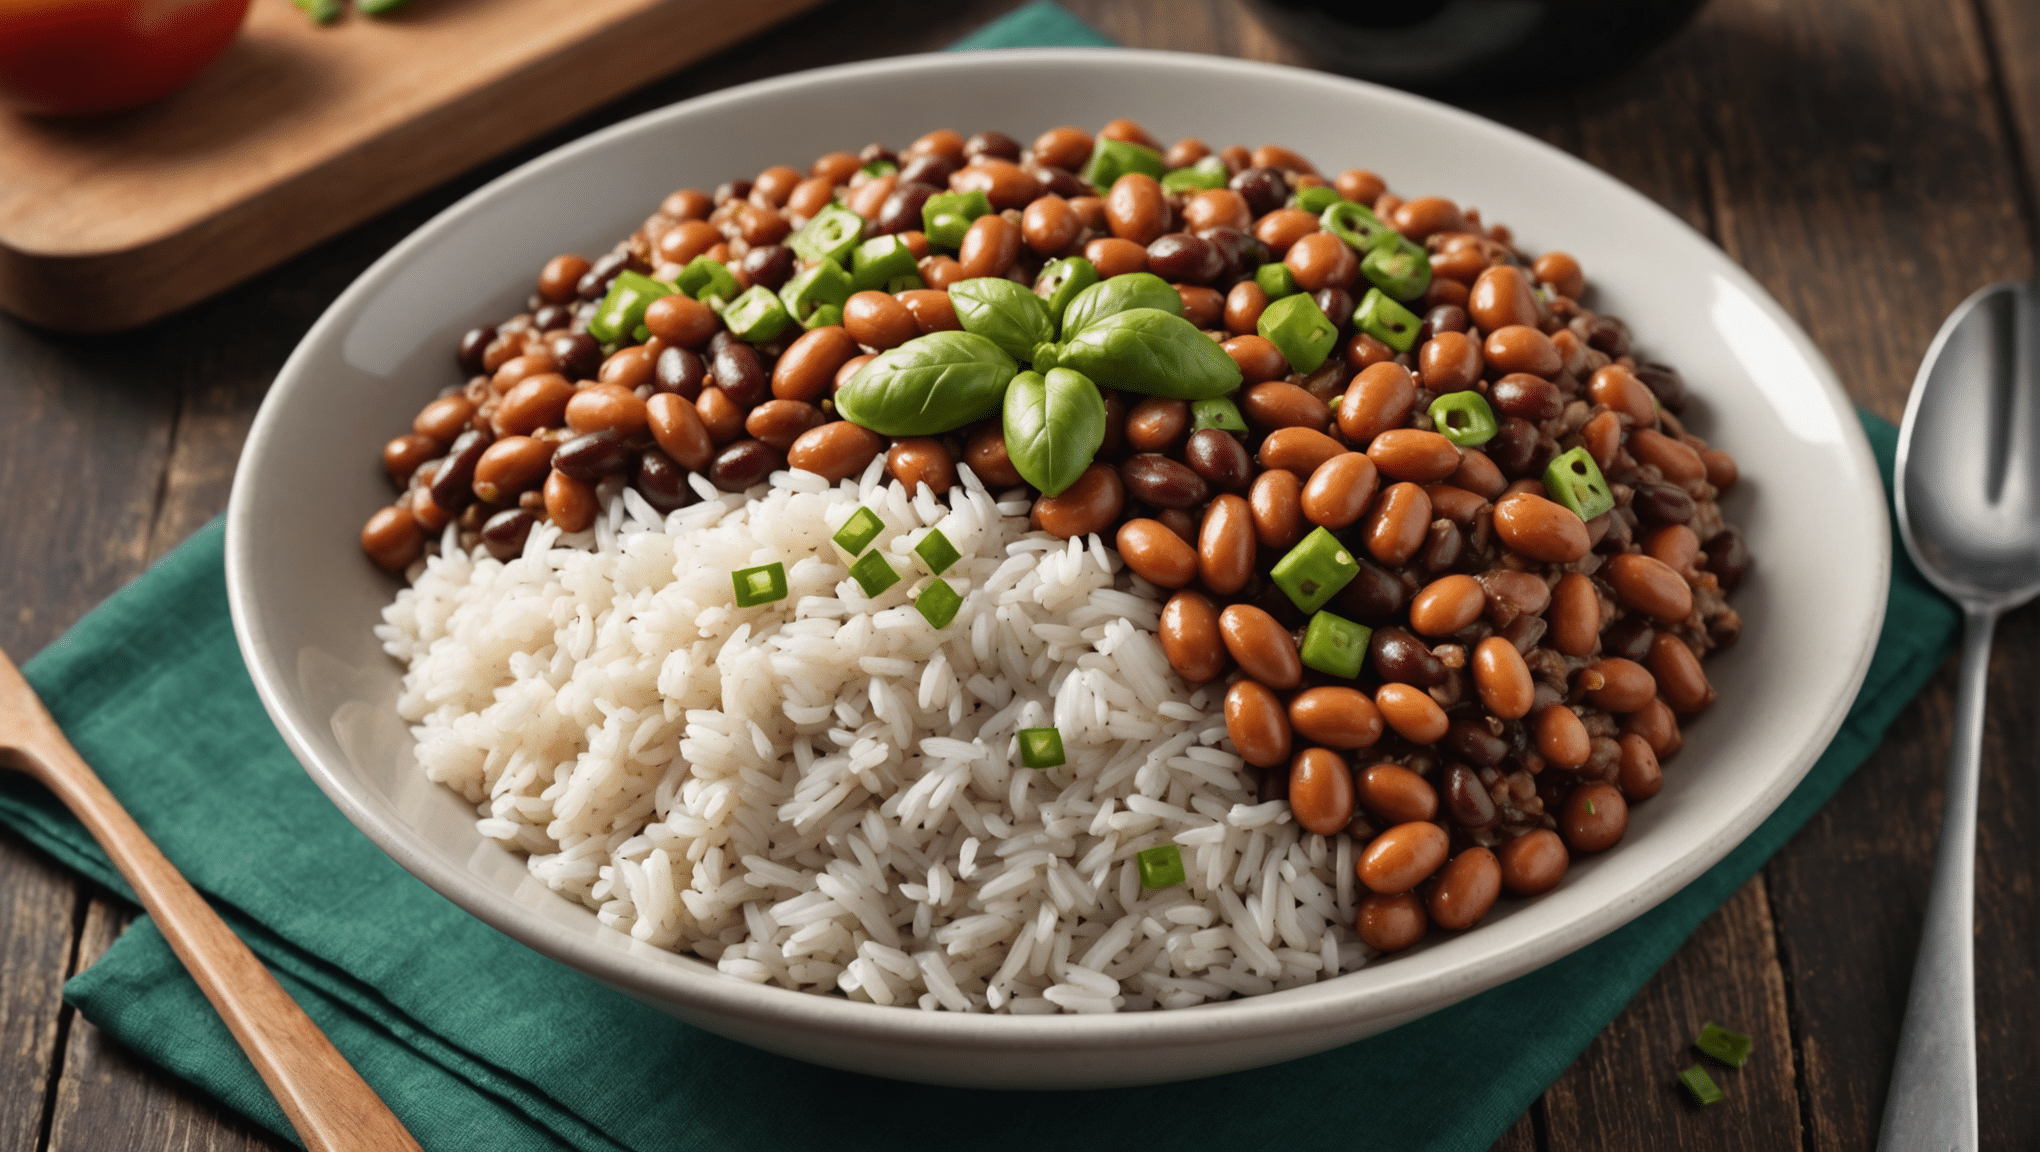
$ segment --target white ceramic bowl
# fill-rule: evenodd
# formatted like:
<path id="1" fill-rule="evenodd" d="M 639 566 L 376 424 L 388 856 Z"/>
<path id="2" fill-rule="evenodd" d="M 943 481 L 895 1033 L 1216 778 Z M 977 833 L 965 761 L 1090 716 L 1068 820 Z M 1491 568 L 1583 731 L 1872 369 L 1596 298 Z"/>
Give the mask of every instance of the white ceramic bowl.
<path id="1" fill-rule="evenodd" d="M 808 72 L 712 94 L 614 126 L 517 169 L 455 205 L 377 262 L 319 320 L 282 370 L 250 433 L 228 509 L 227 574 L 237 636 L 263 702 L 307 771 L 356 825 L 406 868 L 465 909 L 544 954 L 702 1027 L 774 1051 L 838 1067 L 935 1083 L 1014 1087 L 1088 1087 L 1189 1078 L 1295 1058 L 1382 1031 L 1501 983 L 1576 949 L 1645 911 L 1721 858 L 1789 793 L 1836 730 L 1866 670 L 1884 607 L 1890 547 L 1875 467 L 1848 400 L 1811 342 L 1746 274 L 1684 224 L 1615 180 L 1533 139 L 1434 102 L 1323 74 L 1223 59 L 1165 53 L 1034 50 L 911 57 Z M 1534 901 L 1505 900 L 1483 925 L 1310 987 L 1194 1009 L 1101 1016 L 1017 1017 L 928 1013 L 759 986 L 720 976 L 708 963 L 635 943 L 529 878 L 520 859 L 477 834 L 469 805 L 422 779 L 393 706 L 399 674 L 369 632 L 395 588 L 359 555 L 357 527 L 391 496 L 374 454 L 454 372 L 450 350 L 462 330 L 516 312 L 542 262 L 560 251 L 600 252 L 637 225 L 670 189 L 715 183 L 876 139 L 899 145 L 934 127 L 998 128 L 1022 140 L 1057 124 L 1094 125 L 1129 115 L 1165 139 L 1286 143 L 1330 171 L 1366 165 L 1403 190 L 1449 196 L 1513 227 L 1529 251 L 1560 247 L 1579 257 L 1597 290 L 1592 303 L 1627 319 L 1647 355 L 1679 366 L 1696 394 L 1689 423 L 1740 460 L 1743 479 L 1725 502 L 1757 561 L 1734 603 L 1747 622 L 1741 643 L 1708 665 L 1721 698 L 1688 732 L 1659 797 L 1637 808 L 1620 849 L 1575 865 L 1559 889 Z"/>

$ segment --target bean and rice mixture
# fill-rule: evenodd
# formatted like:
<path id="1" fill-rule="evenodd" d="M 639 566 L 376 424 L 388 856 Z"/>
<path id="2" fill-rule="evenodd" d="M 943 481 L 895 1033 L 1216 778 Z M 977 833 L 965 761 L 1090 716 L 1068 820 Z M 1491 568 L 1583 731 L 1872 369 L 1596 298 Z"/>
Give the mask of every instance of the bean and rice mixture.
<path id="1" fill-rule="evenodd" d="M 480 831 L 529 857 L 531 874 L 640 941 L 699 954 L 735 978 L 930 1010 L 1044 1013 L 1179 1007 L 1320 981 L 1559 885 L 1573 857 L 1613 847 L 1681 744 L 1680 726 L 1715 698 L 1700 661 L 1741 630 L 1726 600 L 1750 559 L 1715 504 L 1737 465 L 1681 426 L 1686 390 L 1676 370 L 1636 358 L 1621 320 L 1587 310 L 1582 267 L 1561 251 L 1527 257 L 1506 228 L 1440 197 L 1401 198 L 1365 169 L 1326 178 L 1292 150 L 1160 143 L 1123 119 L 1096 133 L 1054 127 L 1026 147 L 998 132 L 931 131 L 897 154 L 878 144 L 671 197 L 611 252 L 547 262 L 524 312 L 461 337 L 462 372 L 382 454 L 400 496 L 362 530 L 368 558 L 407 579 L 376 632 L 406 670 L 400 702 L 425 772 L 478 806 Z"/>

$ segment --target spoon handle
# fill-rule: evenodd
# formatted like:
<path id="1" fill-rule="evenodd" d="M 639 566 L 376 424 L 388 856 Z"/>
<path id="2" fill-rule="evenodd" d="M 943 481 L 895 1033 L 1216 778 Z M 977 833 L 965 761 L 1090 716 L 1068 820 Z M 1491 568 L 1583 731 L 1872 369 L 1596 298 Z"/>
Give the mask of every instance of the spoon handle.
<path id="1" fill-rule="evenodd" d="M 49 789 L 77 816 L 108 854 L 272 1092 L 305 1146 L 313 1152 L 417 1152 L 418 1146 L 399 1121 L 264 966 L 164 856 L 78 754 L 6 655 L 0 652 L 0 762 L 10 758 Z"/>
<path id="2" fill-rule="evenodd" d="M 1880 1152 L 1971 1152 L 1979 1146 L 1973 964 L 1974 857 L 1986 680 L 1996 611 L 1970 607 L 1966 619 L 1954 740 L 1946 788 L 1943 826 L 1911 987 L 1878 1145 Z"/>

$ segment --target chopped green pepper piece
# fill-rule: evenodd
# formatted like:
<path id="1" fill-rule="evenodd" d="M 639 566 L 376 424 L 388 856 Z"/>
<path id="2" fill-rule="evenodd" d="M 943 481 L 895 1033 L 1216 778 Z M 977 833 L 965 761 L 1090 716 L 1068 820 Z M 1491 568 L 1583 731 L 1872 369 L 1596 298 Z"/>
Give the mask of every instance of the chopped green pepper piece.
<path id="1" fill-rule="evenodd" d="M 1070 303 L 1078 294 L 1100 281 L 1094 265 L 1084 257 L 1070 257 L 1051 261 L 1044 266 L 1034 286 L 1035 293 L 1044 300 L 1059 331 L 1062 318 Z"/>
<path id="2" fill-rule="evenodd" d="M 395 10 L 405 5 L 410 0 L 356 0 L 356 8 L 364 14 L 373 15 L 381 15 Z"/>
<path id="3" fill-rule="evenodd" d="M 1743 1066 L 1752 1048 L 1752 1040 L 1748 1037 L 1728 1030 L 1710 1022 L 1704 1025 L 1694 1045 L 1704 1054 L 1728 1066 L 1739 1068 Z"/>
<path id="4" fill-rule="evenodd" d="M 614 343 L 640 326 L 647 305 L 662 297 L 673 294 L 672 287 L 628 269 L 618 273 L 605 297 L 587 326 L 587 332 L 602 344 Z"/>
<path id="5" fill-rule="evenodd" d="M 1368 207 L 1339 199 L 1323 210 L 1320 217 L 1321 227 L 1337 236 L 1355 250 L 1365 252 L 1386 246 L 1393 246 L 1402 239 L 1401 235 L 1382 221 Z"/>
<path id="6" fill-rule="evenodd" d="M 1274 301 L 1263 310 L 1257 325 L 1259 334 L 1274 344 L 1294 371 L 1307 375 L 1321 366 L 1337 342 L 1338 330 L 1310 296 L 1299 292 Z"/>
<path id="7" fill-rule="evenodd" d="M 338 0 L 292 0 L 293 4 L 307 15 L 314 23 L 322 25 L 330 24 L 339 19 L 343 12 L 343 4 Z"/>
<path id="8" fill-rule="evenodd" d="M 961 554 L 940 530 L 931 530 L 913 549 L 933 574 L 940 575 L 961 558 Z"/>
<path id="9" fill-rule="evenodd" d="M 924 233 L 930 245 L 950 249 L 958 249 L 966 232 L 974 220 L 991 212 L 990 200 L 981 189 L 968 192 L 946 192 L 930 196 L 923 206 Z"/>
<path id="10" fill-rule="evenodd" d="M 874 179 L 883 176 L 897 173 L 899 167 L 895 162 L 881 159 L 872 161 L 865 164 L 860 168 L 860 172 L 866 176 Z"/>
<path id="11" fill-rule="evenodd" d="M 823 260 L 788 280 L 780 289 L 780 297 L 794 319 L 810 329 L 826 323 L 840 323 L 840 309 L 854 291 L 850 277 L 835 260 Z M 838 310 L 835 320 L 821 321 L 816 319 L 818 309 L 824 306 L 833 306 Z"/>
<path id="12" fill-rule="evenodd" d="M 1319 215 L 1341 199 L 1336 189 L 1327 185 L 1316 185 L 1299 189 L 1296 194 L 1296 206 L 1301 210 Z"/>
<path id="13" fill-rule="evenodd" d="M 858 584 L 868 598 L 874 598 L 898 582 L 901 578 L 898 572 L 893 569 L 880 551 L 874 550 L 866 553 L 850 567 L 849 574 Z"/>
<path id="14" fill-rule="evenodd" d="M 705 303 L 714 296 L 726 301 L 734 298 L 740 290 L 734 278 L 724 265 L 702 254 L 688 263 L 676 279 L 677 290 Z"/>
<path id="15" fill-rule="evenodd" d="M 729 303 L 722 318 L 732 335 L 751 343 L 765 343 L 778 336 L 791 320 L 788 312 L 776 294 L 762 285 L 754 285 Z"/>
<path id="16" fill-rule="evenodd" d="M 1377 288 L 1370 288 L 1354 315 L 1354 322 L 1357 327 L 1385 343 L 1399 352 L 1407 352 L 1414 346 L 1421 322 L 1415 315 Z"/>
<path id="17" fill-rule="evenodd" d="M 1243 433 L 1248 430 L 1241 413 L 1233 400 L 1225 397 L 1192 402 L 1191 409 L 1194 431 L 1210 428 Z"/>
<path id="18" fill-rule="evenodd" d="M 1592 456 L 1582 445 L 1560 455 L 1549 464 L 1544 474 L 1544 485 L 1551 498 L 1571 510 L 1585 522 L 1614 509 L 1615 502 L 1609 487 Z"/>
<path id="19" fill-rule="evenodd" d="M 927 285 L 917 272 L 887 280 L 882 290 L 889 294 L 893 294 L 913 290 L 925 290 Z"/>
<path id="20" fill-rule="evenodd" d="M 1300 650 L 1301 661 L 1307 666 L 1330 675 L 1351 679 L 1358 676 L 1368 651 L 1373 629 L 1325 611 L 1320 611 L 1311 616 Z"/>
<path id="21" fill-rule="evenodd" d="M 1428 413 L 1437 431 L 1459 447 L 1477 447 L 1491 440 L 1498 431 L 1498 422 L 1486 399 L 1473 390 L 1442 394 L 1429 405 Z"/>
<path id="22" fill-rule="evenodd" d="M 840 265 L 847 261 L 861 237 L 865 222 L 862 217 L 840 205 L 831 204 L 815 216 L 787 241 L 797 256 L 806 261 L 834 260 Z"/>
<path id="23" fill-rule="evenodd" d="M 1364 277 L 1379 289 L 1401 302 L 1419 299 L 1429 286 L 1432 274 L 1427 254 L 1413 245 L 1378 248 L 1368 253 L 1361 261 L 1360 269 Z"/>
<path id="24" fill-rule="evenodd" d="M 1697 1103 L 1703 1106 L 1719 1103 L 1725 1100 L 1725 1096 L 1703 1069 L 1697 1064 L 1682 1071 L 1678 1075 L 1680 1081 Z"/>
<path id="25" fill-rule="evenodd" d="M 852 286 L 855 291 L 875 290 L 896 278 L 917 275 L 917 261 L 908 245 L 896 233 L 875 237 L 855 246 L 853 259 Z"/>
<path id="26" fill-rule="evenodd" d="M 1138 144 L 1099 137 L 1080 176 L 1102 195 L 1110 190 L 1119 177 L 1130 172 L 1140 172 L 1159 180 L 1166 173 L 1162 157 L 1158 152 Z"/>
<path id="27" fill-rule="evenodd" d="M 1255 281 L 1264 291 L 1271 301 L 1301 292 L 1292 272 L 1285 263 L 1277 262 L 1260 265 L 1255 274 Z"/>
<path id="28" fill-rule="evenodd" d="M 803 326 L 810 329 L 827 326 L 841 326 L 843 322 L 842 308 L 838 304 L 824 303 L 815 308 Z"/>
<path id="29" fill-rule="evenodd" d="M 879 516 L 866 506 L 860 506 L 834 535 L 832 541 L 853 557 L 858 555 L 882 533 L 884 525 Z"/>
<path id="30" fill-rule="evenodd" d="M 737 570 L 732 575 L 737 607 L 750 607 L 783 600 L 789 591 L 783 563 L 775 562 L 767 565 Z"/>
<path id="31" fill-rule="evenodd" d="M 1066 761 L 1066 755 L 1059 729 L 1051 727 L 1021 729 L 1017 734 L 1023 766 L 1032 769 L 1043 769 L 1063 765 Z"/>
<path id="32" fill-rule="evenodd" d="M 1138 868 L 1143 888 L 1152 889 L 1166 888 L 1185 882 L 1186 874 L 1179 847 L 1172 842 L 1140 851 L 1137 855 Z"/>
<path id="33" fill-rule="evenodd" d="M 921 592 L 915 603 L 916 608 L 932 627 L 939 629 L 946 628 L 955 618 L 963 602 L 963 598 L 948 581 L 937 579 Z"/>
<path id="34" fill-rule="evenodd" d="M 1189 166 L 1168 171 L 1159 180 L 1165 190 L 1182 193 L 1192 193 L 1203 190 L 1222 188 L 1228 181 L 1230 173 L 1223 160 L 1215 155 L 1209 155 Z"/>
<path id="35" fill-rule="evenodd" d="M 1318 526 L 1272 568 L 1271 577 L 1301 611 L 1308 613 L 1316 612 L 1359 573 L 1359 564 L 1343 544 L 1325 528 Z"/>

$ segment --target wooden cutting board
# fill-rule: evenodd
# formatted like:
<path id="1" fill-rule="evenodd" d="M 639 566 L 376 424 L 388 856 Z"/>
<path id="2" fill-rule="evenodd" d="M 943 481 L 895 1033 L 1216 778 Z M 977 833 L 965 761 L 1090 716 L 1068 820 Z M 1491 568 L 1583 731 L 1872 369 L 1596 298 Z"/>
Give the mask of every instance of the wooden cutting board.
<path id="1" fill-rule="evenodd" d="M 285 0 L 255 0 L 240 39 L 186 89 L 139 111 L 91 121 L 37 120 L 0 111 L 0 308 L 52 328 L 97 332 L 138 325 L 206 297 L 649 80 L 697 60 L 816 2 L 807 0 L 421 0 L 385 18 L 348 16 L 336 25 L 316 27 Z"/>

